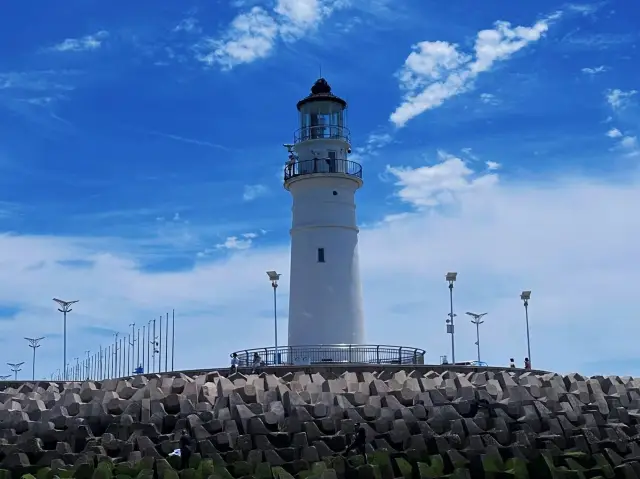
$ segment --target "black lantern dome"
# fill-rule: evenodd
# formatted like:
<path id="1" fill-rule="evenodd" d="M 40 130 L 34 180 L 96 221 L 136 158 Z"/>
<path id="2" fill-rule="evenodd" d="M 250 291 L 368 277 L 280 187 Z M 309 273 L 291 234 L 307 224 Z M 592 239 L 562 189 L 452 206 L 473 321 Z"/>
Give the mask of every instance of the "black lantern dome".
<path id="1" fill-rule="evenodd" d="M 311 88 L 311 93 L 306 97 L 298 102 L 297 105 L 298 111 L 305 104 L 318 101 L 333 101 L 341 104 L 342 108 L 346 108 L 347 104 L 345 100 L 335 95 L 331 91 L 331 87 L 325 78 L 319 78 Z"/>

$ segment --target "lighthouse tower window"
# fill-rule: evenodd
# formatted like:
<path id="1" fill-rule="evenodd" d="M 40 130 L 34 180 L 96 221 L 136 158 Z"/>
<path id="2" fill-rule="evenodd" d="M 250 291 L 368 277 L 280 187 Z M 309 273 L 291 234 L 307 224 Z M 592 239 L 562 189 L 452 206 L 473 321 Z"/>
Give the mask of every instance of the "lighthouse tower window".
<path id="1" fill-rule="evenodd" d="M 324 248 L 318 248 L 317 253 L 317 261 L 320 263 L 324 263 L 325 261 L 325 252 Z"/>

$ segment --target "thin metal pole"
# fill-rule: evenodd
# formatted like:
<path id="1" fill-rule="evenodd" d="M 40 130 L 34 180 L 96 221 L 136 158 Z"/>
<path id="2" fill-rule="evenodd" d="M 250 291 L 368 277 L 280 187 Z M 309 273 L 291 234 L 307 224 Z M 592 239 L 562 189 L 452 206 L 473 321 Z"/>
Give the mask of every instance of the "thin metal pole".
<path id="1" fill-rule="evenodd" d="M 142 331 L 142 362 L 143 372 L 146 373 L 148 372 L 148 364 L 145 365 L 145 357 L 146 337 L 146 326 L 143 326 Z"/>
<path id="2" fill-rule="evenodd" d="M 124 346 L 125 344 L 126 338 L 121 338 L 120 341 L 120 368 L 119 372 L 120 376 L 121 377 L 125 376 L 126 358 Z"/>
<path id="3" fill-rule="evenodd" d="M 175 309 L 173 309 L 172 312 L 172 348 L 171 365 L 172 371 L 175 370 L 174 367 L 175 344 Z"/>
<path id="4" fill-rule="evenodd" d="M 33 349 L 33 353 L 32 372 L 32 380 L 35 381 L 35 371 L 36 353 L 36 346 L 35 346 L 31 349 Z"/>
<path id="5" fill-rule="evenodd" d="M 131 375 L 132 373 L 132 367 L 131 369 L 132 361 L 132 351 L 133 347 L 132 338 L 131 334 L 128 334 L 127 349 L 127 362 L 126 375 Z"/>
<path id="6" fill-rule="evenodd" d="M 152 356 L 152 363 L 153 361 L 152 367 L 152 371 L 155 372 L 156 366 L 156 321 L 157 320 L 153 319 L 153 334 L 152 345 L 153 349 Z"/>
<path id="7" fill-rule="evenodd" d="M 64 376 L 64 380 L 67 381 L 67 309 L 63 307 L 63 356 L 64 372 L 65 372 Z"/>
<path id="8" fill-rule="evenodd" d="M 165 326 L 165 372 L 168 371 L 168 349 L 169 327 L 169 315 L 167 311 L 166 315 Z"/>
<path id="9" fill-rule="evenodd" d="M 480 322 L 478 319 L 475 323 L 476 325 L 476 329 L 477 343 L 476 341 L 477 349 L 477 360 L 479 364 L 481 361 L 480 342 L 480 335 L 479 330 Z"/>
<path id="10" fill-rule="evenodd" d="M 449 282 L 450 298 L 450 308 L 451 330 L 451 343 L 452 359 L 452 363 L 455 364 L 455 341 L 454 336 L 455 332 L 454 327 L 454 323 L 453 300 L 453 282 L 451 281 Z"/>
<path id="11" fill-rule="evenodd" d="M 164 316 L 160 315 L 159 322 L 159 352 L 158 371 L 162 373 L 162 321 L 163 317 Z"/>
<path id="12" fill-rule="evenodd" d="M 279 365 L 278 352 L 278 329 L 277 306 L 277 283 L 272 281 L 273 291 L 274 313 L 274 325 L 275 347 L 275 354 L 274 363 Z"/>
<path id="13" fill-rule="evenodd" d="M 135 323 L 131 323 L 132 331 L 130 338 L 131 338 L 130 344 L 131 350 L 130 348 L 131 353 L 129 369 L 129 374 L 133 374 L 133 370 L 136 368 L 133 365 L 133 364 L 135 357 L 135 347 L 136 343 L 135 328 Z"/>
<path id="14" fill-rule="evenodd" d="M 147 328 L 147 340 L 146 338 L 147 344 L 147 368 L 148 370 L 144 372 L 150 373 L 152 370 L 150 362 L 150 345 L 151 347 L 150 340 L 150 334 L 151 332 L 150 321 Z"/>
<path id="15" fill-rule="evenodd" d="M 524 300 L 525 313 L 526 325 L 527 343 L 527 347 L 529 364 L 532 364 L 531 354 L 530 341 L 529 319 L 528 316 L 528 300 Z"/>
<path id="16" fill-rule="evenodd" d="M 138 328 L 137 333 L 137 353 L 136 368 L 140 366 L 140 328 Z"/>

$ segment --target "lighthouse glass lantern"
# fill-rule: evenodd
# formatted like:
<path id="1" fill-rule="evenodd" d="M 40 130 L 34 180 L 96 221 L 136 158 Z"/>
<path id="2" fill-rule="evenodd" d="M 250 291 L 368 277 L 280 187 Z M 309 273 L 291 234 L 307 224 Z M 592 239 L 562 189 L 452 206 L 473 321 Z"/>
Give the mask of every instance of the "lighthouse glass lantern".
<path id="1" fill-rule="evenodd" d="M 295 150 L 298 160 L 296 171 L 300 174 L 323 173 L 345 173 L 347 165 L 347 156 L 350 146 L 349 132 L 346 126 L 346 114 L 347 104 L 345 100 L 331 93 L 331 88 L 324 78 L 319 78 L 311 89 L 311 93 L 296 104 L 299 112 L 299 127 L 294 138 Z"/>

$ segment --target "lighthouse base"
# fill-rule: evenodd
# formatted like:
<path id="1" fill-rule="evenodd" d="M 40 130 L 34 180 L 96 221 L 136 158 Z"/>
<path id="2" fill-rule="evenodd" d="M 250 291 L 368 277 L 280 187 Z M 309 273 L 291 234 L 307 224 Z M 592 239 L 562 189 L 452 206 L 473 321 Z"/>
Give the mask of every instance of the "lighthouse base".
<path id="1" fill-rule="evenodd" d="M 252 367 L 255 355 L 259 356 L 262 363 L 267 366 L 288 365 L 338 364 L 350 363 L 355 364 L 400 364 L 405 365 L 418 364 L 424 364 L 425 351 L 419 348 L 403 346 L 375 345 L 347 344 L 335 344 L 331 345 L 309 345 L 256 348 L 234 352 L 239 362 L 239 367 Z"/>

